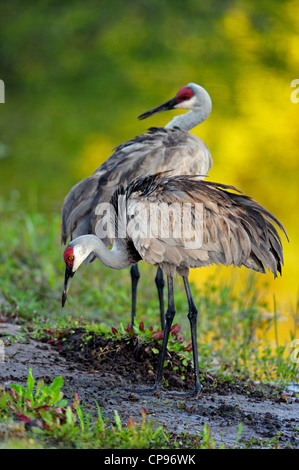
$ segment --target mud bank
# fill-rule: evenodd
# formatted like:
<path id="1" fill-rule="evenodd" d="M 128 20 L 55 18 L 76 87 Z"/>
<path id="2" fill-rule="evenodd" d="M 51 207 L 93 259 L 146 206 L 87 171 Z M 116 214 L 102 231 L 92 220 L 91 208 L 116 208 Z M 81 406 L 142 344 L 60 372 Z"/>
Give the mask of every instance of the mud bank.
<path id="1" fill-rule="evenodd" d="M 138 423 L 141 419 L 141 408 L 145 409 L 149 418 L 166 427 L 172 435 L 200 435 L 205 424 L 209 425 L 214 439 L 228 447 L 234 446 L 239 423 L 244 424 L 239 446 L 246 445 L 251 447 L 270 446 L 273 439 L 278 440 L 281 448 L 286 447 L 299 448 L 299 401 L 293 392 L 286 393 L 270 387 L 261 387 L 254 384 L 238 380 L 231 382 L 222 381 L 208 374 L 204 374 L 204 384 L 202 394 L 198 399 L 180 397 L 169 392 L 192 390 L 192 369 L 190 364 L 184 371 L 187 381 L 183 382 L 181 378 L 181 362 L 174 352 L 168 355 L 169 366 L 165 371 L 167 387 L 157 396 L 134 393 L 136 387 L 153 385 L 158 356 L 146 345 L 138 342 L 133 334 L 128 340 L 113 340 L 93 334 L 87 338 L 83 329 L 78 329 L 66 336 L 59 346 L 48 343 L 46 339 L 38 341 L 29 337 L 19 339 L 20 326 L 9 323 L 0 323 L 0 339 L 11 338 L 5 346 L 4 362 L 0 363 L 1 383 L 8 382 L 25 384 L 30 366 L 36 380 L 43 378 L 45 383 L 49 383 L 60 374 L 64 380 L 64 393 L 66 398 L 72 400 L 77 392 L 82 403 L 88 406 L 94 403 L 95 398 L 99 404 L 103 415 L 112 421 L 116 409 L 124 423 L 128 417 L 134 418 Z"/>

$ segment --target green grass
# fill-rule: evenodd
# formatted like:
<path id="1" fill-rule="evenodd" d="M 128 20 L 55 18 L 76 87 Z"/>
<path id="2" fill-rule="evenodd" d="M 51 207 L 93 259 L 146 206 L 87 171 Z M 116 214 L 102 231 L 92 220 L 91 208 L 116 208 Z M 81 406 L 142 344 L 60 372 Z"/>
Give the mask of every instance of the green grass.
<path id="1" fill-rule="evenodd" d="M 96 417 L 89 410 L 84 410 L 77 394 L 70 405 L 63 397 L 62 387 L 64 382 L 62 377 L 56 377 L 50 385 L 46 386 L 42 379 L 36 384 L 30 368 L 27 380 L 27 387 L 15 384 L 0 388 L 0 415 L 1 421 L 8 424 L 8 428 L 13 429 L 13 423 L 18 432 L 18 438 L 4 440 L 1 447 L 23 447 L 33 442 L 36 448 L 40 447 L 63 448 L 99 448 L 103 449 L 118 448 L 125 449 L 140 448 L 160 448 L 166 446 L 168 440 L 161 425 L 155 429 L 153 421 L 147 421 L 146 412 L 142 408 L 139 424 L 132 418 L 128 418 L 126 425 L 122 423 L 117 411 L 115 410 L 114 424 L 108 425 L 101 412 L 99 405 L 95 401 Z M 17 418 L 24 426 L 14 423 Z M 29 425 L 26 433 L 25 424 Z"/>
<path id="2" fill-rule="evenodd" d="M 60 243 L 60 221 L 58 215 L 30 213 L 15 206 L 13 202 L 0 201 L 0 209 L 2 213 L 2 231 L 0 241 L 0 297 L 4 297 L 10 305 L 4 309 L 6 314 L 23 326 L 23 332 L 38 338 L 47 330 L 53 340 L 58 340 L 66 329 L 84 325 L 87 331 L 111 334 L 112 327 L 122 334 L 130 320 L 130 281 L 129 270 L 118 271 L 110 270 L 97 261 L 85 268 L 80 268 L 73 279 L 65 309 L 61 309 L 61 296 L 64 275 L 63 248 Z M 234 295 L 229 284 L 218 288 L 212 278 L 200 289 L 191 286 L 199 311 L 198 331 L 199 365 L 203 372 L 211 371 L 222 379 L 231 380 L 238 376 L 260 381 L 282 384 L 298 381 L 298 367 L 290 359 L 290 352 L 287 345 L 273 344 L 264 339 L 258 341 L 256 331 L 266 332 L 272 324 L 277 324 L 277 309 L 275 305 L 273 316 L 265 318 L 264 312 L 270 308 L 261 301 L 262 297 L 255 287 L 255 275 L 249 275 L 246 287 L 238 296 Z M 66 403 L 61 395 L 62 378 L 55 379 L 52 385 L 47 387 L 42 383 L 35 384 L 35 395 L 33 389 L 34 380 L 29 370 L 27 388 L 16 385 L 7 390 L 1 386 L 0 416 L 6 427 L 14 429 L 15 434 L 20 436 L 16 441 L 8 439 L 5 445 L 12 447 L 76 446 L 89 447 L 153 447 L 177 445 L 163 429 L 154 430 L 152 422 L 147 422 L 143 415 L 138 422 L 121 423 L 116 411 L 114 425 L 108 425 L 101 417 L 100 410 L 95 403 L 96 418 L 75 399 L 72 404 Z M 140 266 L 141 272 L 138 300 L 138 322 L 144 322 L 144 341 L 151 326 L 155 331 L 160 328 L 157 296 L 154 281 L 155 269 L 144 264 Z M 169 347 L 186 357 L 192 357 L 187 347 L 190 341 L 189 324 L 186 315 L 186 301 L 182 283 L 176 278 L 175 298 L 177 313 L 175 320 L 181 328 L 177 336 L 172 339 Z M 194 446 L 214 447 L 213 439 L 207 427 L 201 437 L 192 440 Z M 23 415 L 38 423 L 35 427 L 30 426 L 30 432 L 25 431 L 26 418 L 20 423 L 16 418 Z M 297 311 L 293 323 L 298 324 Z M 98 429 L 105 429 L 102 437 Z M 290 334 L 290 341 L 295 338 Z M 180 342 L 175 340 L 180 336 Z"/>

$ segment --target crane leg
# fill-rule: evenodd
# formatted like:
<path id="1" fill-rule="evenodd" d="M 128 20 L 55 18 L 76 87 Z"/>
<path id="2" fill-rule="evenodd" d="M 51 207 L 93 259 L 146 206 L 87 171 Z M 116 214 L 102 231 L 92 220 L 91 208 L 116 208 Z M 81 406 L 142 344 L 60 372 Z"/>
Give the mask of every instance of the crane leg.
<path id="1" fill-rule="evenodd" d="M 145 393 L 159 393 L 161 389 L 163 373 L 164 363 L 167 349 L 167 345 L 168 341 L 173 320 L 176 312 L 174 304 L 173 283 L 173 279 L 171 276 L 167 276 L 168 292 L 168 307 L 165 316 L 165 326 L 163 340 L 158 365 L 158 369 L 157 376 L 155 384 L 153 388 L 136 390 L 136 392 Z"/>
<path id="2" fill-rule="evenodd" d="M 188 318 L 190 323 L 191 333 L 192 347 L 194 367 L 195 386 L 192 395 L 198 396 L 200 394 L 201 388 L 198 360 L 197 341 L 197 316 L 198 312 L 193 299 L 188 279 L 188 277 L 183 277 L 184 284 L 188 302 L 189 308 L 188 314 Z"/>
<path id="3" fill-rule="evenodd" d="M 171 276 L 167 276 L 168 292 L 168 305 L 167 310 L 165 316 L 165 326 L 162 347 L 159 359 L 157 377 L 156 382 L 154 388 L 155 390 L 159 390 L 161 388 L 163 373 L 164 364 L 168 341 L 173 320 L 176 312 L 174 304 L 173 283 L 173 279 Z"/>
<path id="4" fill-rule="evenodd" d="M 159 393 L 161 389 L 162 383 L 164 363 L 166 354 L 168 341 L 173 320 L 176 312 L 174 304 L 173 283 L 173 279 L 171 276 L 167 276 L 168 292 L 168 307 L 165 316 L 165 326 L 162 346 L 159 359 L 157 377 L 153 388 L 136 390 L 136 392 L 145 393 Z M 183 277 L 183 279 L 189 307 L 188 313 L 188 317 L 190 324 L 191 331 L 192 347 L 194 367 L 195 384 L 193 392 L 182 393 L 178 392 L 172 392 L 172 393 L 181 397 L 194 396 L 196 399 L 200 394 L 201 388 L 198 359 L 197 342 L 197 316 L 198 312 L 193 299 L 188 279 L 188 277 Z"/>
<path id="5" fill-rule="evenodd" d="M 130 270 L 131 278 L 132 297 L 131 314 L 131 325 L 134 326 L 134 322 L 136 314 L 136 310 L 137 290 L 137 285 L 140 277 L 140 273 L 137 264 L 136 264 L 132 266 Z"/>
<path id="6" fill-rule="evenodd" d="M 160 311 L 161 329 L 164 330 L 165 324 L 164 304 L 163 291 L 165 284 L 162 268 L 158 267 L 155 279 L 155 281 L 157 288 L 159 301 Z"/>

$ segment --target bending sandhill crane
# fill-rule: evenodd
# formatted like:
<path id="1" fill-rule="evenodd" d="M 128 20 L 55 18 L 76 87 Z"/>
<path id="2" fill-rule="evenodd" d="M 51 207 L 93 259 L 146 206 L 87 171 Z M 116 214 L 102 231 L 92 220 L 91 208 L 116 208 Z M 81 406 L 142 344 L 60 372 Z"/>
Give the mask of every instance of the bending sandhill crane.
<path id="1" fill-rule="evenodd" d="M 159 171 L 173 170 L 173 174 L 196 174 L 206 176 L 212 164 L 212 159 L 208 148 L 202 140 L 188 132 L 194 127 L 206 120 L 211 111 L 212 105 L 210 96 L 204 88 L 194 83 L 190 83 L 180 89 L 174 98 L 151 110 L 139 116 L 139 119 L 144 119 L 159 112 L 174 109 L 190 110 L 189 112 L 175 117 L 164 127 L 152 127 L 148 131 L 117 147 L 112 155 L 97 169 L 93 175 L 82 180 L 72 188 L 66 197 L 62 209 L 62 243 L 66 243 L 68 238 L 72 239 L 85 234 L 95 234 L 95 228 L 98 221 L 95 211 L 98 204 L 109 201 L 112 195 L 120 183 L 127 184 L 138 177 L 153 174 Z M 132 295 L 132 302 L 131 321 L 133 325 L 136 311 L 136 304 L 137 286 L 140 275 L 137 264 L 131 267 Z M 162 330 L 164 325 L 164 314 L 163 291 L 164 284 L 163 273 L 159 267 L 155 280 L 157 286 L 160 306 Z M 112 240 L 106 240 L 107 247 Z"/>
<path id="2" fill-rule="evenodd" d="M 193 394 L 198 396 L 201 387 L 198 364 L 196 323 L 197 319 L 197 312 L 188 281 L 189 269 L 212 265 L 243 266 L 265 274 L 267 268 L 276 277 L 283 263 L 282 243 L 273 222 L 287 235 L 283 226 L 278 219 L 250 197 L 232 192 L 235 188 L 231 186 L 198 180 L 191 176 L 171 176 L 159 173 L 155 175 L 137 179 L 126 187 L 120 186 L 111 199 L 113 210 L 113 220 L 116 230 L 112 251 L 108 249 L 102 241 L 94 235 L 81 236 L 69 243 L 64 252 L 64 259 L 66 264 L 64 289 L 61 303 L 65 302 L 71 280 L 81 263 L 92 254 L 100 259 L 104 265 L 116 269 L 122 269 L 134 265 L 141 259 L 148 263 L 161 268 L 167 276 L 168 292 L 168 307 L 165 317 L 166 321 L 155 386 L 145 392 L 156 392 L 160 390 L 162 381 L 163 367 L 170 330 L 175 314 L 173 291 L 173 278 L 177 272 L 183 279 L 189 308 L 188 315 L 190 323 L 193 354 L 195 383 Z M 173 215 L 168 219 L 170 228 L 166 237 L 160 236 L 157 228 L 165 227 L 165 211 L 176 204 L 178 218 L 182 220 L 182 210 L 186 204 L 191 210 L 189 222 L 180 234 L 176 233 L 178 219 Z M 158 217 L 154 217 L 152 231 L 136 230 L 136 227 L 147 227 L 153 219 L 152 205 L 159 208 Z M 189 240 L 193 240 L 195 227 L 202 227 L 202 237 L 196 238 L 190 246 Z M 203 209 L 197 213 L 197 203 Z"/>

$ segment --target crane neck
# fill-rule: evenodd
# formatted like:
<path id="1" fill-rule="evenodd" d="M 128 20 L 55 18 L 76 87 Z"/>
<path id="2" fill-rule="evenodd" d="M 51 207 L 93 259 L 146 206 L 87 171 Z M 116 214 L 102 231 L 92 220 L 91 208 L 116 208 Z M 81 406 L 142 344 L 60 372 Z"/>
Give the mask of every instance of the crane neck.
<path id="1" fill-rule="evenodd" d="M 82 262 L 87 259 L 90 254 L 92 253 L 99 258 L 102 263 L 106 266 L 110 268 L 117 269 L 123 269 L 128 267 L 132 265 L 132 260 L 129 259 L 126 248 L 124 245 L 124 241 L 117 239 L 114 240 L 113 246 L 111 250 L 108 249 L 102 241 L 101 239 L 94 235 L 84 235 L 79 237 L 75 241 L 78 246 L 79 250 L 79 258 L 78 263 Z M 75 259 L 77 256 L 75 254 Z"/>
<path id="2" fill-rule="evenodd" d="M 166 124 L 165 128 L 171 128 L 178 127 L 182 130 L 188 131 L 205 121 L 208 117 L 210 115 L 211 109 L 201 109 L 198 111 L 194 111 L 192 110 L 184 114 L 179 115 L 174 117 L 170 122 Z"/>

